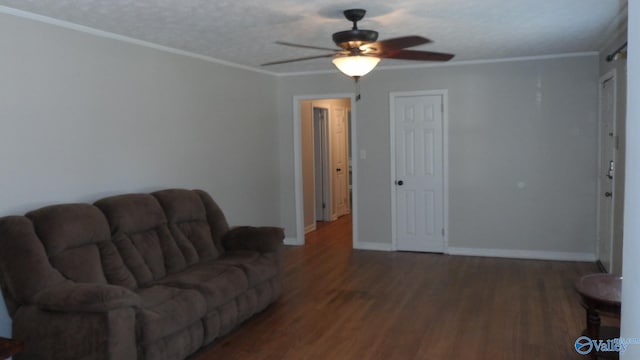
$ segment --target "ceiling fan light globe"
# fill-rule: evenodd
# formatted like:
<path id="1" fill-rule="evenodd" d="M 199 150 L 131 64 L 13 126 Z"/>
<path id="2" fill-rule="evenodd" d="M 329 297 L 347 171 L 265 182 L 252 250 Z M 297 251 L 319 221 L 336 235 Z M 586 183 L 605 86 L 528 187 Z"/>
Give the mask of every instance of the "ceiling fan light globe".
<path id="1" fill-rule="evenodd" d="M 367 74 L 374 69 L 381 59 L 377 57 L 371 56 L 351 55 L 353 56 L 339 56 L 333 58 L 332 63 L 343 73 L 348 76 L 353 77 L 359 77 L 363 76 Z"/>

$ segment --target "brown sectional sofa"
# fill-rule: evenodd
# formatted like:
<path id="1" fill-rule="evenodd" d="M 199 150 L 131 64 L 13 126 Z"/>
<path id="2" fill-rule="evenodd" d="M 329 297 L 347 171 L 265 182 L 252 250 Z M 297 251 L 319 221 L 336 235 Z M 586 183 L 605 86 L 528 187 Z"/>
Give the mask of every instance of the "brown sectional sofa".
<path id="1" fill-rule="evenodd" d="M 0 223 L 0 283 L 13 324 L 13 337 L 25 341 L 25 351 L 16 359 L 183 359 L 274 302 L 282 291 L 282 229 L 269 227 L 241 227 L 230 229 L 221 210 L 206 192 L 195 190 L 169 189 L 148 194 L 128 194 L 105 198 L 93 204 L 64 204 L 45 207 L 20 216 L 3 217 Z"/>

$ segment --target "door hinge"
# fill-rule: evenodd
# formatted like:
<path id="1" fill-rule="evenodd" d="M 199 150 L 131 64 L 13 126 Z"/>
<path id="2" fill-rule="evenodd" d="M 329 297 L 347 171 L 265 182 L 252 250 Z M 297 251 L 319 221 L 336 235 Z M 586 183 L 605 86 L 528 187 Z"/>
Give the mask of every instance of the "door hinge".
<path id="1" fill-rule="evenodd" d="M 322 209 L 325 209 L 326 208 L 326 204 L 324 203 L 322 203 Z"/>
<path id="2" fill-rule="evenodd" d="M 442 235 L 444 238 L 445 234 L 445 230 L 446 229 L 442 228 Z"/>

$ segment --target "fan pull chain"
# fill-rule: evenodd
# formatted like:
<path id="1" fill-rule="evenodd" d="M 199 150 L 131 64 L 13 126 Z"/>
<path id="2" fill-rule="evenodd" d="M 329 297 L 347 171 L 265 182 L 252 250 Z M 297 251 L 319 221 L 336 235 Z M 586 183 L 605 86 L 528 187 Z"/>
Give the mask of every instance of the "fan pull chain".
<path id="1" fill-rule="evenodd" d="M 356 96 L 355 100 L 358 101 L 361 99 L 360 85 L 359 80 L 360 76 L 354 76 L 355 86 L 355 92 Z"/>

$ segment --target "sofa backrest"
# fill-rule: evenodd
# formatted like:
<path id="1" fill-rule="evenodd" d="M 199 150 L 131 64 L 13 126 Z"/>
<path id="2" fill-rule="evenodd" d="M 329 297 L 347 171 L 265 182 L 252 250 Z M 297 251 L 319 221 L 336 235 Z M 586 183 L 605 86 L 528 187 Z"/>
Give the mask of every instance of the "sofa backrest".
<path id="1" fill-rule="evenodd" d="M 169 189 L 150 194 L 129 194 L 107 197 L 92 204 L 66 204 L 49 206 L 29 212 L 24 216 L 12 216 L 0 218 L 0 283 L 9 302 L 19 304 L 29 302 L 38 292 L 69 279 L 76 282 L 107 283 L 133 289 L 144 286 L 196 263 L 219 257 L 222 253 L 221 237 L 229 228 L 223 213 L 207 193 L 197 190 Z"/>
<path id="2" fill-rule="evenodd" d="M 94 203 L 107 217 L 110 228 L 112 242 L 121 258 L 126 269 L 118 268 L 117 260 L 110 264 L 106 275 L 114 284 L 132 288 L 145 286 L 154 281 L 165 277 L 167 273 L 175 272 L 186 267 L 186 262 L 169 231 L 166 218 L 161 206 L 155 198 L 148 194 L 127 194 L 104 198 Z"/>
<path id="3" fill-rule="evenodd" d="M 28 213 L 25 215 L 33 222 L 35 231 L 45 248 L 51 265 L 56 269 L 66 278 L 76 282 L 97 283 L 107 283 L 102 267 L 99 243 L 110 239 L 109 228 L 105 216 L 95 207 L 89 204 L 62 204 L 45 207 Z"/>
<path id="4" fill-rule="evenodd" d="M 211 224 L 207 215 L 207 207 L 198 193 L 194 191 L 179 189 L 170 189 L 151 193 L 161 205 L 166 215 L 171 233 L 185 258 L 188 265 L 202 261 L 217 258 L 222 254 L 221 237 L 228 228 L 225 217 L 221 212 L 215 203 L 208 205 L 210 211 L 217 212 L 211 219 Z"/>

